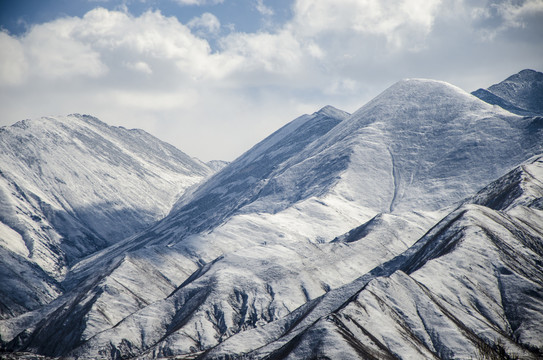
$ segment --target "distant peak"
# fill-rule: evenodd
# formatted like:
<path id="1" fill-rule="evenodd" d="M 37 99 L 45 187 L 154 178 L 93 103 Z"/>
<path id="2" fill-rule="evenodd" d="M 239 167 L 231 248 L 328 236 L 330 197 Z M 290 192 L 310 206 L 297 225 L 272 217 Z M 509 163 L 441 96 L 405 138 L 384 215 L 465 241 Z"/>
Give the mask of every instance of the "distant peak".
<path id="1" fill-rule="evenodd" d="M 229 164 L 230 164 L 230 162 L 221 160 L 213 160 L 206 162 L 206 165 L 216 172 L 220 171 L 221 170 Z"/>
<path id="2" fill-rule="evenodd" d="M 536 75 L 537 76 L 538 74 L 543 75 L 543 73 L 530 69 L 523 69 L 525 70 L 521 70 L 518 74 L 524 76 L 532 76 Z"/>
<path id="3" fill-rule="evenodd" d="M 319 115 L 321 115 L 336 118 L 342 119 L 342 120 L 350 115 L 349 113 L 342 110 L 336 108 L 330 105 L 326 105 L 314 114 Z"/>
<path id="4" fill-rule="evenodd" d="M 511 82 L 538 81 L 543 81 L 543 73 L 530 69 L 525 69 L 523 70 L 522 70 L 518 73 L 511 76 L 507 78 L 504 82 Z"/>
<path id="5" fill-rule="evenodd" d="M 533 74 L 538 73 L 537 71 L 530 69 L 526 69 L 522 70 L 518 73 L 521 74 Z"/>
<path id="6" fill-rule="evenodd" d="M 338 109 L 330 105 L 327 105 L 325 106 L 318 111 L 319 113 L 329 111 L 338 111 Z"/>
<path id="7" fill-rule="evenodd" d="M 500 83 L 492 85 L 486 90 L 497 98 L 490 98 L 485 94 L 482 99 L 491 103 L 496 104 L 514 113 L 525 116 L 530 116 L 543 114 L 543 73 L 529 69 L 525 69 L 509 77 Z"/>

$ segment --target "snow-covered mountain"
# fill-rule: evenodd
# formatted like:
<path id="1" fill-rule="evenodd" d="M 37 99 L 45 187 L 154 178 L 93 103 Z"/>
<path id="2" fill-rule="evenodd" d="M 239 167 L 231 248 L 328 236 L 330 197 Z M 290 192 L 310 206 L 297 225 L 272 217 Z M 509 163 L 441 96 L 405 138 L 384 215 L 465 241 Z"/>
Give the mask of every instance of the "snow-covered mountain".
<path id="1" fill-rule="evenodd" d="M 540 158 L 535 158 L 472 197 L 479 190 L 530 157 L 543 152 L 543 124 L 540 118 L 521 117 L 487 103 L 451 85 L 439 81 L 414 79 L 398 82 L 352 115 L 328 106 L 313 114 L 300 117 L 268 137 L 200 185 L 185 192 L 167 217 L 144 231 L 100 251 L 74 265 L 62 283 L 66 293 L 40 309 L 0 323 L 0 335 L 6 350 L 79 358 L 149 358 L 172 357 L 235 358 L 247 353 L 256 358 L 300 358 L 323 355 L 337 358 L 413 357 L 418 348 L 422 358 L 463 356 L 496 341 L 498 332 L 506 343 L 521 336 L 503 332 L 505 321 L 494 323 L 504 313 L 489 299 L 496 294 L 494 281 L 502 266 L 523 281 L 539 275 L 534 269 L 541 244 Z M 515 349 L 535 353 L 539 331 L 536 317 L 520 322 L 524 336 Z M 513 246 L 528 258 L 527 275 L 499 256 Z M 525 293 L 540 302 L 541 284 L 533 280 L 524 287 L 513 285 L 507 294 Z M 457 281 L 455 266 L 460 280 L 472 270 L 481 284 Z M 512 298 L 507 312 L 529 309 Z M 365 289 L 373 283 L 379 289 L 378 298 Z M 355 301 L 362 293 L 369 298 L 363 307 Z M 390 334 L 379 328 L 380 321 L 390 325 Z M 463 295 L 447 302 L 456 289 Z M 485 322 L 470 306 L 493 321 Z M 467 333 L 478 331 L 479 343 Z M 485 252 L 490 242 L 499 244 Z M 366 328 L 361 321 L 375 322 Z M 396 350 L 405 344 L 407 353 Z M 417 309 L 419 298 L 426 305 Z"/>
<path id="2" fill-rule="evenodd" d="M 217 172 L 228 165 L 229 163 L 229 162 L 221 160 L 212 160 L 206 163 L 206 165 L 210 168 L 216 172 Z"/>
<path id="3" fill-rule="evenodd" d="M 23 121 L 0 129 L 0 255 L 2 262 L 0 269 L 0 317 L 6 317 L 29 310 L 52 300 L 61 292 L 59 282 L 63 279 L 68 267 L 80 259 L 139 231 L 165 216 L 182 192 L 212 173 L 208 166 L 141 130 L 130 130 L 120 127 L 111 127 L 92 117 L 83 115 L 71 115 L 64 117 L 50 117 Z"/>
<path id="4" fill-rule="evenodd" d="M 511 358 L 540 359 L 543 354 L 543 203 L 543 154 L 533 158 L 483 189 L 444 218 L 406 252 L 352 282 L 308 303 L 278 321 L 233 336 L 215 348 L 203 354 L 202 359 L 226 358 L 233 354 L 246 354 L 246 358 L 293 359 L 310 358 L 363 359 L 507 359 Z"/>
<path id="5" fill-rule="evenodd" d="M 517 114 L 530 116 L 543 115 L 543 73 L 527 69 L 511 76 L 498 84 L 493 85 L 487 89 L 479 89 L 473 92 L 472 94 L 491 104 L 498 105 L 507 110 Z"/>

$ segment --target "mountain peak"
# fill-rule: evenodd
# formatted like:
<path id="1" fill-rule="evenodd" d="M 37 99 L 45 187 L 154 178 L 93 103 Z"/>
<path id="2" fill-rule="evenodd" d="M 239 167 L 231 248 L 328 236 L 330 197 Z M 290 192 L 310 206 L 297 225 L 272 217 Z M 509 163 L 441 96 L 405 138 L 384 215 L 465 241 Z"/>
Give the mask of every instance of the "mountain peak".
<path id="1" fill-rule="evenodd" d="M 443 81 L 418 78 L 400 80 L 388 88 L 362 108 L 370 106 L 384 106 L 404 104 L 425 104 L 430 105 L 442 102 L 462 104 L 473 103 L 473 97 L 463 90 L 453 85 Z"/>
<path id="2" fill-rule="evenodd" d="M 488 103 L 499 106 L 518 115 L 531 116 L 543 114 L 543 73 L 530 69 L 526 69 L 509 77 L 500 83 L 492 85 L 487 89 L 479 89 L 471 93 L 482 100 Z"/>
<path id="3" fill-rule="evenodd" d="M 418 78 L 412 78 L 399 81 L 388 88 L 353 114 L 353 118 L 361 119 L 363 123 L 371 122 L 374 117 L 369 115 L 375 113 L 378 115 L 377 120 L 381 121 L 394 118 L 397 121 L 401 118 L 414 124 L 416 123 L 420 125 L 420 118 L 415 123 L 410 113 L 419 111 L 423 108 L 429 109 L 434 108 L 436 112 L 444 106 L 449 107 L 453 107 L 457 113 L 484 110 L 491 110 L 491 107 L 483 102 L 476 99 L 468 93 L 458 87 L 443 81 Z M 428 120 L 435 119 L 435 116 L 430 116 Z"/>
<path id="4" fill-rule="evenodd" d="M 319 115 L 336 118 L 340 119 L 344 119 L 350 115 L 350 114 L 342 110 L 336 108 L 330 105 L 326 105 L 318 111 L 313 114 L 318 115 Z"/>
<path id="5" fill-rule="evenodd" d="M 73 114 L 66 116 L 52 116 L 20 121 L 11 126 L 2 127 L 0 134 L 0 261 L 4 268 L 16 269 L 17 273 L 28 273 L 26 277 L 13 277 L 0 268 L 0 284 L 10 277 L 10 285 L 0 288 L 0 300 L 8 299 L 0 305 L 0 319 L 31 309 L 50 301 L 61 292 L 57 282 L 63 279 L 68 267 L 84 257 L 132 235 L 165 216 L 180 193 L 199 182 L 213 172 L 209 167 L 168 144 L 144 132 L 110 126 L 91 116 Z"/>
<path id="6" fill-rule="evenodd" d="M 543 79 L 543 73 L 530 69 L 525 69 L 523 70 L 522 70 L 518 73 L 511 76 L 506 79 L 505 81 L 531 81 L 535 80 L 538 81 L 542 81 Z"/>
<path id="7" fill-rule="evenodd" d="M 409 93 L 410 95 L 421 94 L 425 94 L 430 95 L 438 93 L 445 93 L 458 96 L 467 96 L 466 92 L 458 87 L 444 81 L 421 78 L 407 78 L 409 79 L 404 79 L 391 86 L 389 89 L 392 92 L 396 92 Z"/>

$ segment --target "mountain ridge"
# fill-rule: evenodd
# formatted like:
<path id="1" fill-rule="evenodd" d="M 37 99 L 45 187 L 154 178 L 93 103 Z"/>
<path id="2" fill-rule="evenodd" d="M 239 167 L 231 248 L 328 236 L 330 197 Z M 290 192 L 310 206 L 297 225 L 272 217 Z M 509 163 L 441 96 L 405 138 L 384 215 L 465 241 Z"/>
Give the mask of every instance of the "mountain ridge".
<path id="1" fill-rule="evenodd" d="M 415 356 L 419 358 L 455 358 L 478 354 L 478 350 L 487 346 L 491 354 L 498 350 L 486 344 L 496 339 L 480 338 L 469 331 L 468 341 L 455 349 L 461 353 L 443 349 L 436 349 L 436 340 L 424 339 L 418 329 L 432 334 L 427 328 L 436 326 L 436 319 L 417 328 L 408 324 L 415 334 L 396 334 L 396 339 L 407 339 L 395 341 L 386 332 L 397 327 L 402 331 L 401 325 L 394 324 L 395 318 L 384 327 L 382 321 L 388 316 L 379 314 L 379 306 L 372 304 L 373 317 L 377 320 L 370 326 L 356 323 L 362 314 L 368 314 L 370 305 L 361 305 L 360 297 L 363 292 L 375 296 L 376 289 L 390 281 L 405 279 L 409 281 L 410 275 L 434 259 L 439 259 L 454 251 L 461 243 L 470 238 L 458 232 L 459 221 L 465 221 L 468 229 L 473 226 L 471 216 L 492 216 L 494 211 L 480 205 L 470 205 L 468 201 L 452 212 L 402 255 L 375 269 L 351 283 L 334 290 L 298 309 L 280 321 L 232 337 L 208 352 L 202 354 L 201 359 L 214 359 L 221 358 L 227 354 L 243 354 L 250 358 L 269 358 L 273 359 L 306 358 L 318 354 L 335 358 L 389 358 Z M 507 179 L 514 177 L 528 166 L 537 171 L 539 181 L 543 179 L 543 154 L 529 160 L 523 165 L 484 188 L 475 198 L 479 203 L 492 203 L 493 197 L 501 191 L 510 192 L 510 187 Z M 528 230 L 533 234 L 538 234 L 529 241 L 527 237 L 516 235 L 518 240 L 534 254 L 534 250 L 538 255 L 529 260 L 532 273 L 526 273 L 516 265 L 513 272 L 522 274 L 524 279 L 540 279 L 539 289 L 543 288 L 541 269 L 537 265 L 537 258 L 541 259 L 543 253 L 540 248 L 543 229 L 540 225 L 538 230 Z M 543 344 L 537 342 L 537 336 L 532 336 L 524 346 L 515 345 L 515 351 L 523 352 L 526 358 L 536 358 L 543 350 Z M 462 321 L 444 308 L 448 298 L 456 298 L 452 293 L 449 297 L 436 298 L 431 294 L 431 302 L 439 304 L 435 310 L 444 314 L 444 318 L 453 320 L 453 327 L 457 327 L 464 332 Z M 526 212 L 516 213 L 522 205 L 511 208 L 498 206 L 495 210 L 506 209 L 519 217 L 514 226 L 522 227 L 536 225 L 542 214 L 534 213 L 537 217 L 528 220 Z M 380 300 L 386 302 L 394 301 L 396 309 L 401 308 L 414 292 L 410 289 L 399 291 L 393 287 L 397 300 Z M 435 282 L 435 274 L 457 277 L 456 273 L 452 271 L 448 272 L 431 269 L 425 276 L 426 281 Z M 393 310 L 399 318 L 408 316 L 417 317 L 427 316 L 427 312 L 420 311 L 415 314 L 411 311 L 401 310 Z M 517 336 L 510 335 L 503 339 L 508 347 L 519 341 Z M 466 262 L 473 261 L 474 257 L 463 255 L 459 258 Z M 348 309 L 351 315 L 337 318 L 337 313 L 345 313 Z M 524 321 L 536 324 L 537 320 L 526 317 Z M 323 330 L 331 326 L 338 326 L 339 330 Z M 477 241 L 481 238 L 473 233 L 470 237 Z M 334 339 L 336 344 L 326 342 L 327 337 Z M 499 214 L 500 221 L 511 222 Z M 522 198 L 524 193 L 516 193 L 515 198 Z M 337 333 L 349 336 L 341 340 Z M 539 296 L 538 304 L 543 304 L 543 297 Z M 363 345 L 358 341 L 363 341 L 365 345 L 360 349 L 356 344 Z M 522 234 L 511 228 L 511 234 Z M 432 294 L 419 283 L 425 293 Z M 506 275 L 511 270 L 499 270 Z M 379 292 L 386 293 L 389 285 Z M 513 257 L 506 255 L 511 264 Z M 541 309 L 535 314 L 543 316 Z M 420 302 L 429 295 L 422 295 Z M 543 190 L 543 186 L 538 186 L 539 192 Z M 532 291 L 532 297 L 537 297 L 536 293 Z M 537 327 L 526 326 L 537 331 Z M 514 287 L 514 281 L 508 285 Z M 295 325 L 286 325 L 292 321 Z M 373 318 L 369 315 L 367 322 Z M 447 262 L 452 265 L 458 262 Z M 482 309 L 476 310 L 485 314 Z M 505 335 L 497 333 L 501 338 Z M 490 283 L 486 280 L 485 287 Z M 514 288 L 510 293 L 515 293 Z"/>
<path id="2" fill-rule="evenodd" d="M 497 353 L 497 339 L 505 342 L 508 351 L 535 357 L 539 331 L 533 327 L 539 317 L 514 317 L 507 306 L 527 311 L 530 302 L 513 297 L 517 293 L 538 304 L 540 284 L 529 279 L 540 275 L 537 266 L 541 236 L 541 155 L 543 123 L 537 118 L 521 117 L 486 103 L 452 85 L 434 80 L 410 79 L 395 84 L 351 115 L 329 106 L 287 124 L 201 184 L 186 192 L 167 217 L 149 228 L 88 257 L 72 267 L 62 285 L 70 290 L 40 310 L 0 323 L 4 349 L 75 358 L 161 358 L 165 357 L 238 358 L 295 358 L 325 355 L 334 358 L 410 356 L 450 358 L 472 356 L 483 346 Z M 495 285 L 509 276 L 520 281 L 507 281 L 507 301 L 496 303 L 487 294 L 497 294 Z M 462 277 L 472 270 L 484 291 Z M 519 249 L 519 260 L 526 264 L 526 270 L 514 263 L 514 249 Z M 375 324 L 381 320 L 389 325 L 390 337 Z M 457 288 L 460 295 L 446 299 Z M 506 328 L 507 322 L 519 325 L 513 329 Z M 482 330 L 491 335 L 478 337 Z"/>
<path id="3" fill-rule="evenodd" d="M 45 297 L 47 303 L 61 291 L 60 284 L 68 268 L 80 259 L 142 229 L 165 215 L 179 193 L 212 173 L 206 165 L 141 130 L 111 127 L 92 116 L 74 114 L 63 117 L 48 117 L 32 120 L 23 120 L 0 129 L 0 196 L 2 203 L 0 210 L 2 257 L 2 277 L 7 281 L 13 281 L 10 268 L 35 274 L 12 288 L 23 290 L 25 282 L 45 287 L 37 292 L 50 293 Z M 2 288 L 4 299 L 23 296 L 11 304 L 21 311 L 29 294 L 9 294 Z M 30 301 L 30 309 L 42 302 Z M 10 312 L 9 305 L 4 311 Z"/>
<path id="4" fill-rule="evenodd" d="M 529 116 L 539 116 L 543 115 L 543 73 L 529 69 L 525 69 L 509 77 L 500 83 L 492 85 L 487 89 L 479 89 L 471 93 L 472 94 L 491 104 L 499 106 L 518 115 Z"/>

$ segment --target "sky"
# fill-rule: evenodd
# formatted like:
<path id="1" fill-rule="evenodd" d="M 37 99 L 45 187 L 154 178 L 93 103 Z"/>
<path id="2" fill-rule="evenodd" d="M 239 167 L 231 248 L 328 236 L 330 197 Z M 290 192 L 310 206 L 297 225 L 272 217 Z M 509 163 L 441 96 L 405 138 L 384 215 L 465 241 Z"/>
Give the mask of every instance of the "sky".
<path id="1" fill-rule="evenodd" d="M 231 161 L 277 129 L 302 114 L 315 112 L 327 104 L 352 113 L 394 83 L 405 78 L 429 78 L 449 82 L 469 92 L 492 85 L 523 69 L 543 70 L 543 0 L 55 0 L 0 0 L 0 126 L 10 125 L 22 119 L 78 113 L 93 115 L 110 125 L 143 129 L 189 154 L 205 161 L 216 159 Z"/>

